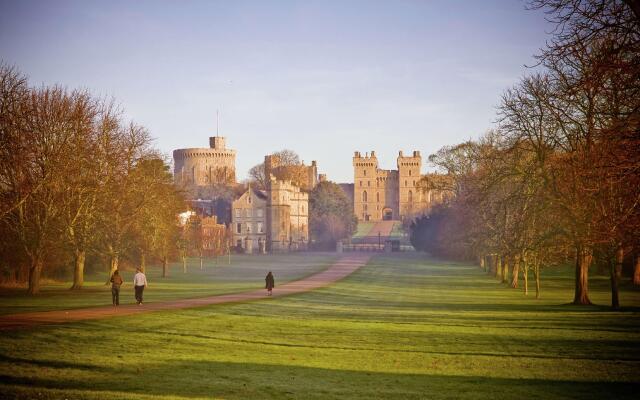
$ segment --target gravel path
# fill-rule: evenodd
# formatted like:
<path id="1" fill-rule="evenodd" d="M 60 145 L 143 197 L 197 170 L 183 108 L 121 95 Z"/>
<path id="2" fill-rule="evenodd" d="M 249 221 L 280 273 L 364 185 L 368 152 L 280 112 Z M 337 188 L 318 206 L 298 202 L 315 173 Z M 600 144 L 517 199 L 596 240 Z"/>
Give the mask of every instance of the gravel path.
<path id="1" fill-rule="evenodd" d="M 326 270 L 303 279 L 279 285 L 276 278 L 276 286 L 271 297 L 267 297 L 265 289 L 233 294 L 221 295 L 201 298 L 187 299 L 138 305 L 134 304 L 116 307 L 110 306 L 93 307 L 80 309 L 12 314 L 0 316 L 0 330 L 5 330 L 27 328 L 47 324 L 59 324 L 78 321 L 130 315 L 147 312 L 188 308 L 227 303 L 251 301 L 283 296 L 310 291 L 327 286 L 342 279 L 356 271 L 367 263 L 371 256 L 366 254 L 355 254 L 344 256 Z"/>

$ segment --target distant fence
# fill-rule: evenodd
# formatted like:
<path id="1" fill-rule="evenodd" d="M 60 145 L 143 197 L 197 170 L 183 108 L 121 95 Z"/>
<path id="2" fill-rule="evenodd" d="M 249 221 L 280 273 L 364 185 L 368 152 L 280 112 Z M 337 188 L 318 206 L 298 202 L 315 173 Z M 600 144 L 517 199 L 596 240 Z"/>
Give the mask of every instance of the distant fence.
<path id="1" fill-rule="evenodd" d="M 385 252 L 385 246 L 376 244 L 350 244 L 343 244 L 343 252 L 378 252 L 382 253 Z M 416 250 L 410 245 L 400 245 L 391 248 L 391 252 L 412 252 Z"/>

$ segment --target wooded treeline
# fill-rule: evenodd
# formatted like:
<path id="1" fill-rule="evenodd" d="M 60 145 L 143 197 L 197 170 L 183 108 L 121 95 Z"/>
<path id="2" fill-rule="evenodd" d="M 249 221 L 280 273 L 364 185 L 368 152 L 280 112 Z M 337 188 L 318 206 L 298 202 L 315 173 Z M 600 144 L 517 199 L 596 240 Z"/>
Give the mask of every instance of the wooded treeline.
<path id="1" fill-rule="evenodd" d="M 14 68 L 3 63 L 0 67 L 0 238 L 0 260 L 3 280 L 27 281 L 30 295 L 39 292 L 41 276 L 57 269 L 73 268 L 73 289 L 82 287 L 86 258 L 101 259 L 114 271 L 124 257 L 144 267 L 147 257 L 166 258 L 175 251 L 180 229 L 175 216 L 185 208 L 182 196 L 173 186 L 172 176 L 164 159 L 151 145 L 151 137 L 145 128 L 134 123 L 123 121 L 122 111 L 112 102 L 97 98 L 82 90 L 70 90 L 57 86 L 30 87 L 24 76 Z"/>
<path id="2" fill-rule="evenodd" d="M 455 197 L 448 205 L 435 210 L 433 214 L 414 223 L 414 240 L 418 247 L 445 255 L 476 257 L 482 265 L 487 264 L 500 279 L 517 288 L 520 273 L 527 279 L 529 270 L 533 270 L 538 290 L 540 266 L 571 261 L 576 265 L 574 304 L 590 304 L 588 289 L 588 270 L 595 260 L 610 267 L 613 308 L 619 307 L 618 288 L 624 258 L 637 257 L 640 246 L 640 9 L 638 1 L 570 0 L 536 0 L 529 3 L 530 8 L 543 10 L 556 28 L 546 46 L 537 56 L 538 63 L 533 72 L 503 94 L 499 107 L 499 127 L 478 140 L 444 148 L 430 157 L 430 161 L 453 178 L 453 184 L 446 188 L 455 192 Z M 636 261 L 634 282 L 640 285 L 640 261 Z M 438 185 L 427 180 L 421 183 L 426 189 Z"/>

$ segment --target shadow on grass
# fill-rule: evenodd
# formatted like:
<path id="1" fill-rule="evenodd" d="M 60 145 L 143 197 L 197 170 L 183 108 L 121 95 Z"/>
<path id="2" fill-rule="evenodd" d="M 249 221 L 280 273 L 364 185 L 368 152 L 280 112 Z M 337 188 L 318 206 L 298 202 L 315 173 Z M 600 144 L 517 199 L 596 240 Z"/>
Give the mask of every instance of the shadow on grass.
<path id="1" fill-rule="evenodd" d="M 93 364 L 73 362 L 58 360 L 38 360 L 15 357 L 0 354 L 0 362 L 5 363 L 30 365 L 45 368 L 63 369 L 68 368 L 87 370 L 95 370 L 105 372 L 115 372 L 115 369 L 102 366 L 97 366 Z M 1 378 L 0 382 L 3 382 Z"/>
<path id="2" fill-rule="evenodd" d="M 270 398 L 275 399 L 287 398 L 316 399 L 338 398 L 363 399 L 383 398 L 387 399 L 458 398 L 480 399 L 519 398 L 576 398 L 587 399 L 610 398 L 634 398 L 640 388 L 640 382 L 588 382 L 555 380 L 457 376 L 430 374 L 409 374 L 351 371 L 284 365 L 242 364 L 223 362 L 193 361 L 176 361 L 158 365 L 144 365 L 135 373 L 122 373 L 118 375 L 106 375 L 102 378 L 82 378 L 52 379 L 44 377 L 28 378 L 5 374 L 0 376 L 0 387 L 7 398 L 12 398 L 12 392 L 31 390 L 40 393 L 46 389 L 79 390 L 100 397 L 100 392 L 115 391 L 127 393 L 132 397 L 139 395 L 198 397 L 234 399 Z"/>

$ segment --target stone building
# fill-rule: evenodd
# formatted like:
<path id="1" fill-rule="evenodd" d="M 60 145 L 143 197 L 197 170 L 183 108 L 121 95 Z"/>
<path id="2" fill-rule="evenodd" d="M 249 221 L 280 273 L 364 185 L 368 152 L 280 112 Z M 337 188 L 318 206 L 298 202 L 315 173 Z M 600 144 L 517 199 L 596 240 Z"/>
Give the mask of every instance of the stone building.
<path id="1" fill-rule="evenodd" d="M 379 169 L 377 158 L 374 151 L 363 156 L 356 150 L 353 159 L 354 174 L 353 195 L 354 212 L 359 221 L 403 220 L 425 212 L 435 204 L 444 200 L 443 194 L 432 191 L 423 192 L 419 187 L 420 179 L 425 175 L 421 174 L 422 159 L 419 151 L 415 151 L 410 155 L 405 156 L 401 150 L 398 154 L 396 170 L 387 170 Z"/>
<path id="2" fill-rule="evenodd" d="M 175 183 L 181 186 L 207 186 L 216 183 L 231 184 L 235 184 L 236 180 L 235 170 L 235 163 L 236 151 L 226 148 L 225 137 L 216 136 L 209 138 L 210 148 L 192 148 L 178 149 L 173 151 L 174 168 L 174 179 Z"/>
<path id="3" fill-rule="evenodd" d="M 267 235 L 266 217 L 267 209 L 267 196 L 266 192 L 249 187 L 239 198 L 232 202 L 232 219 L 233 243 L 236 247 L 244 249 L 246 253 L 259 252 L 264 252 Z"/>
<path id="4" fill-rule="evenodd" d="M 306 249 L 308 242 L 308 194 L 289 181 L 280 181 L 271 176 L 266 191 L 259 191 L 250 187 L 232 204 L 232 217 L 233 239 L 236 246 L 240 246 L 247 252 L 286 252 Z"/>

